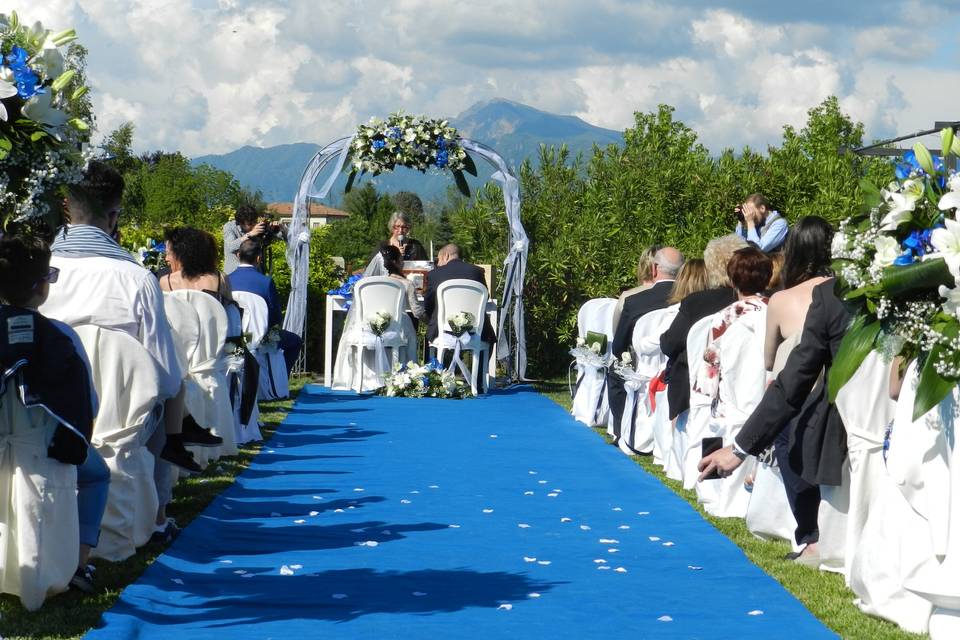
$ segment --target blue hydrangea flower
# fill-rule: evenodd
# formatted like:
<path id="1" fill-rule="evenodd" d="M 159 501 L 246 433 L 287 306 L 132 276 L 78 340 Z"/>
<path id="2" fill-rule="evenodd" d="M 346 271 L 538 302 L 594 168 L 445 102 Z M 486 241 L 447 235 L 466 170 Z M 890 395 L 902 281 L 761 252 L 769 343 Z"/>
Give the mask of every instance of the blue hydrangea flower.
<path id="1" fill-rule="evenodd" d="M 28 56 L 27 51 L 20 47 L 15 45 L 12 49 L 10 54 L 7 54 L 4 59 L 7 65 L 13 70 L 26 69 L 27 67 L 26 63 Z"/>
<path id="2" fill-rule="evenodd" d="M 448 154 L 445 150 L 441 150 L 437 152 L 435 163 L 438 168 L 443 168 L 447 166 L 449 159 Z"/>
<path id="3" fill-rule="evenodd" d="M 895 259 L 893 264 L 897 266 L 906 266 L 914 263 L 914 255 L 910 252 L 905 252 Z"/>
<path id="4" fill-rule="evenodd" d="M 372 146 L 375 150 L 379 150 L 384 148 L 386 144 L 384 140 L 380 139 L 377 139 L 372 141 Z"/>
<path id="5" fill-rule="evenodd" d="M 443 136 L 439 136 L 437 140 L 437 145 L 438 149 L 443 151 L 447 149 L 447 146 L 445 138 Z"/>
<path id="6" fill-rule="evenodd" d="M 400 128 L 396 126 L 392 126 L 389 131 L 389 136 L 395 140 L 399 140 L 402 136 Z"/>

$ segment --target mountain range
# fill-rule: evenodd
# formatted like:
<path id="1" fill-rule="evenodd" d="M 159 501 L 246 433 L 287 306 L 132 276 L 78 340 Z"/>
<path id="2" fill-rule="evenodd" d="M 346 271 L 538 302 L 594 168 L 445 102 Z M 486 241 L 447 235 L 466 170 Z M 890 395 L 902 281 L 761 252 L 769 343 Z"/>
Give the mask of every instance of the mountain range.
<path id="1" fill-rule="evenodd" d="M 623 144 L 623 133 L 592 125 L 575 116 L 556 115 L 505 99 L 496 99 L 474 105 L 450 121 L 462 135 L 492 147 L 515 169 L 527 158 L 537 160 L 540 144 L 558 146 L 565 143 L 573 155 L 581 151 L 588 157 L 594 145 Z M 194 164 L 206 164 L 232 173 L 245 188 L 261 191 L 266 202 L 293 200 L 302 172 L 308 161 L 322 146 L 317 143 L 301 142 L 264 148 L 248 146 L 220 155 L 205 155 L 191 159 Z M 412 170 L 400 169 L 390 174 L 369 178 L 381 192 L 412 191 L 419 194 L 424 201 L 441 198 L 453 181 L 448 173 L 434 172 L 423 174 Z M 336 206 L 342 196 L 345 177 L 341 176 L 326 204 Z M 468 177 L 473 190 L 493 172 L 478 164 L 479 178 Z"/>

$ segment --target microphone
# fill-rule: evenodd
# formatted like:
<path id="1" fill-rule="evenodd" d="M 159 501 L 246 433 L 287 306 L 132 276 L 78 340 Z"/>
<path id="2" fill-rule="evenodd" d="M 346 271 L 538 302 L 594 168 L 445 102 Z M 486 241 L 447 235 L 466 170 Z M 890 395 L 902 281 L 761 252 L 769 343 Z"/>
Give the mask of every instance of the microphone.
<path id="1" fill-rule="evenodd" d="M 400 245 L 404 245 L 406 242 L 406 236 L 402 233 L 398 235 L 398 241 Z"/>

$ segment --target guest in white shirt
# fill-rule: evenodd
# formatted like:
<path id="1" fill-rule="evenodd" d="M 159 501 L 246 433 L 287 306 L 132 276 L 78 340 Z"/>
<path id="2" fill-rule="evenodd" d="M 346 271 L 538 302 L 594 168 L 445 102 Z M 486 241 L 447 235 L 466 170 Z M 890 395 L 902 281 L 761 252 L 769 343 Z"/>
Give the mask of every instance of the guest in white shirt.
<path id="1" fill-rule="evenodd" d="M 117 231 L 123 185 L 123 178 L 105 163 L 95 161 L 90 163 L 82 181 L 69 187 L 66 208 L 71 223 L 60 230 L 52 247 L 53 255 L 51 265 L 59 269 L 59 280 L 50 290 L 49 297 L 39 310 L 44 314 L 73 326 L 88 324 L 125 332 L 139 340 L 156 361 L 159 377 L 161 399 L 165 399 L 165 439 L 159 457 L 190 472 L 201 472 L 200 468 L 186 449 L 181 433 L 184 409 L 183 384 L 184 373 L 177 362 L 172 334 L 165 313 L 162 293 L 156 277 L 138 264 L 113 238 Z M 165 505 L 170 496 L 157 484 L 162 499 L 157 525 L 173 534 L 172 524 L 165 518 Z"/>

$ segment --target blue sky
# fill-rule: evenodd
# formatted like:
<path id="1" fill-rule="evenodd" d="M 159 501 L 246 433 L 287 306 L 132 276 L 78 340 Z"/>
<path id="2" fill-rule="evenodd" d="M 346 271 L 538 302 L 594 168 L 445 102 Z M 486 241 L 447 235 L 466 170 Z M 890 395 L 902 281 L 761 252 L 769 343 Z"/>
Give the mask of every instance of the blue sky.
<path id="1" fill-rule="evenodd" d="M 596 125 L 620 130 L 631 125 L 634 111 L 651 111 L 660 103 L 670 103 L 712 151 L 777 143 L 783 124 L 802 125 L 807 110 L 829 95 L 838 95 L 845 111 L 866 125 L 868 139 L 929 128 L 934 121 L 960 118 L 960 0 L 842 0 L 701 2 L 694 0 L 490 0 L 480 3 L 431 0 L 0 0 L 0 11 L 18 10 L 25 20 L 40 19 L 52 30 L 74 26 L 90 51 L 88 66 L 101 133 L 127 120 L 135 122 L 137 149 L 179 149 L 190 155 L 225 152 L 246 144 L 263 146 L 302 141 L 322 143 L 351 131 L 359 122 L 397 110 L 452 117 L 478 101 L 500 96 L 556 113 L 577 115 Z"/>

